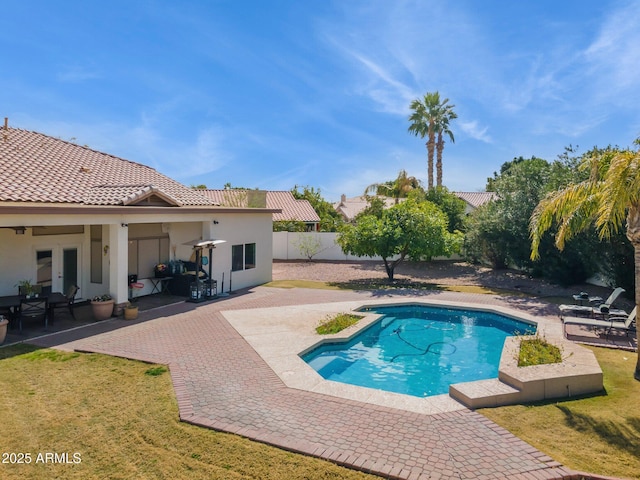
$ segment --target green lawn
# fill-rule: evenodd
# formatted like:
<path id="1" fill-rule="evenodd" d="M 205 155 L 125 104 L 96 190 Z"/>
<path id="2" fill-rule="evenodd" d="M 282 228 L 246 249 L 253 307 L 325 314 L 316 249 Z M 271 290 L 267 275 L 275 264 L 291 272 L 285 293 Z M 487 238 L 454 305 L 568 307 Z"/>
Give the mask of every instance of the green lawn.
<path id="1" fill-rule="evenodd" d="M 221 433 L 179 422 L 177 405 L 169 374 L 165 367 L 96 354 L 68 353 L 45 349 L 39 350 L 24 346 L 0 348 L 0 410 L 3 414 L 0 448 L 7 461 L 16 460 L 19 454 L 30 454 L 31 464 L 0 463 L 0 476 L 3 480 L 50 479 L 271 479 L 353 479 L 376 478 L 317 459 L 291 453 L 233 435 Z M 56 459 L 71 463 L 45 463 L 47 453 L 59 455 Z"/>
<path id="2" fill-rule="evenodd" d="M 525 406 L 519 405 L 478 411 L 571 469 L 603 475 L 627 478 L 640 478 L 640 383 L 633 378 L 637 353 L 619 350 L 593 347 L 604 374 L 605 394 L 576 400 L 549 402 Z"/>

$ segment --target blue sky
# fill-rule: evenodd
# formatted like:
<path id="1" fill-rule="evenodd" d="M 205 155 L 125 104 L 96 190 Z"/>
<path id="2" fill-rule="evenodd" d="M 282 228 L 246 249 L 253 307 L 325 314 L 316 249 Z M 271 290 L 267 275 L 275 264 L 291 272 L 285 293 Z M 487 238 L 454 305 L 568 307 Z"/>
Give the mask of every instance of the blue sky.
<path id="1" fill-rule="evenodd" d="M 9 117 L 10 125 L 54 136 L 148 165 L 188 185 L 203 184 L 215 189 L 225 185 L 286 191 L 296 185 L 317 187 L 326 199 L 360 195 L 368 184 L 394 179 L 401 168 L 426 182 L 426 149 L 422 140 L 407 133 L 410 101 L 436 90 L 453 104 L 458 117 L 451 125 L 456 141 L 444 150 L 444 184 L 451 190 L 475 191 L 485 189 L 486 179 L 504 163 L 518 156 L 554 159 L 571 143 L 583 152 L 596 145 L 629 146 L 640 133 L 640 2 L 606 0 L 522 1 L 282 0 L 76 1 L 72 0 L 4 2 L 0 19 L 0 117 Z"/>

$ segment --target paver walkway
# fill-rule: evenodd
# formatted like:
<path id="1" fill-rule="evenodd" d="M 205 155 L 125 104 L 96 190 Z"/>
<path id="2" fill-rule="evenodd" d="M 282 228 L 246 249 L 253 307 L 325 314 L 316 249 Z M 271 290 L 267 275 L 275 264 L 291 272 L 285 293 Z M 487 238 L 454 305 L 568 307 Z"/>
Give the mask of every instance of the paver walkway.
<path id="1" fill-rule="evenodd" d="M 390 478 L 417 479 L 537 479 L 570 478 L 572 473 L 553 460 L 479 414 L 469 410 L 431 415 L 419 414 L 288 388 L 225 319 L 221 312 L 225 310 L 270 307 L 285 305 L 371 299 L 376 293 L 297 289 L 289 290 L 259 287 L 210 304 L 181 304 L 141 314 L 142 323 L 73 341 L 65 334 L 39 339 L 40 345 L 97 352 L 169 365 L 182 420 L 199 425 L 236 434 Z M 437 298 L 490 302 L 501 300 L 489 295 L 469 295 L 442 292 L 427 294 Z"/>

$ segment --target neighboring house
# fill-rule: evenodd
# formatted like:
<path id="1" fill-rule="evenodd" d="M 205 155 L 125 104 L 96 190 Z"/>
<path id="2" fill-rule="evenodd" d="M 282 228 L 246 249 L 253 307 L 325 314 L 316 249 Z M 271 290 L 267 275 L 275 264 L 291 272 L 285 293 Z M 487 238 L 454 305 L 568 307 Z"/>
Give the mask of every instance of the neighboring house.
<path id="1" fill-rule="evenodd" d="M 495 192 L 451 192 L 466 202 L 465 210 L 465 214 L 469 214 L 481 206 L 493 199 L 497 198 Z"/>
<path id="2" fill-rule="evenodd" d="M 352 222 L 359 213 L 369 206 L 369 202 L 365 196 L 347 198 L 343 193 L 340 202 L 334 203 L 335 210 L 340 213 L 345 222 Z M 451 192 L 465 202 L 465 214 L 469 214 L 480 206 L 496 197 L 494 192 Z M 385 208 L 389 208 L 397 203 L 395 198 L 378 196 L 384 200 Z M 404 200 L 401 197 L 400 201 Z"/>
<path id="3" fill-rule="evenodd" d="M 234 289 L 261 284 L 272 279 L 272 210 L 253 208 L 227 208 L 219 206 L 198 191 L 183 185 L 147 166 L 35 132 L 7 127 L 7 120 L 0 130 L 0 295 L 17 294 L 17 281 L 25 279 L 41 284 L 45 290 L 66 291 L 70 284 L 80 285 L 79 296 L 85 299 L 109 292 L 120 305 L 130 296 L 128 276 L 135 273 L 143 287 L 135 293 L 139 295 L 151 293 L 155 265 L 173 260 L 189 260 L 195 252 L 189 242 L 214 239 L 226 240 L 211 252 L 212 277 L 217 280 L 219 292 L 226 273 L 226 292 L 232 279 Z"/>
<path id="4" fill-rule="evenodd" d="M 232 207 L 247 206 L 254 202 L 258 203 L 264 201 L 264 205 L 268 209 L 281 211 L 273 213 L 273 221 L 296 221 L 304 223 L 307 231 L 319 231 L 320 218 L 308 200 L 300 199 L 296 199 L 290 191 L 271 191 L 232 189 L 217 190 L 209 189 L 201 191 L 207 198 L 220 205 Z"/>
<path id="5" fill-rule="evenodd" d="M 335 203 L 333 204 L 334 208 L 342 217 L 344 221 L 349 223 L 354 221 L 355 217 L 366 208 L 369 206 L 369 202 L 366 196 L 361 196 L 348 198 L 342 193 L 340 202 Z M 381 196 L 377 196 L 384 201 L 385 208 L 389 208 L 397 203 L 395 198 Z"/>

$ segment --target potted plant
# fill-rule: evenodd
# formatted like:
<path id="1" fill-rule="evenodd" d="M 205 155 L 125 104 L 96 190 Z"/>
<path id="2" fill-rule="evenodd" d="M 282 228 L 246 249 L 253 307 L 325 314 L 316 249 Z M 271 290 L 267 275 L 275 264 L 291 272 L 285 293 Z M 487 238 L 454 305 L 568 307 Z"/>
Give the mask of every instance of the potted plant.
<path id="1" fill-rule="evenodd" d="M 108 294 L 103 294 L 105 295 L 95 296 L 91 301 L 92 312 L 94 317 L 97 321 L 105 320 L 111 317 L 113 313 L 114 306 L 115 300 Z"/>
<path id="2" fill-rule="evenodd" d="M 127 303 L 124 309 L 124 319 L 127 320 L 133 320 L 137 319 L 139 310 L 138 306 L 131 303 L 132 302 L 127 302 Z"/>
<path id="3" fill-rule="evenodd" d="M 19 293 L 24 295 L 28 298 L 32 298 L 31 297 L 34 293 L 34 287 L 30 280 L 20 280 L 16 285 L 19 289 Z"/>
<path id="4" fill-rule="evenodd" d="M 0 344 L 3 344 L 5 340 L 7 332 L 7 329 L 9 321 L 2 315 L 0 315 Z"/>

